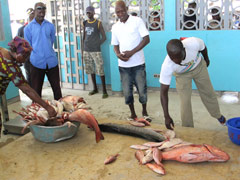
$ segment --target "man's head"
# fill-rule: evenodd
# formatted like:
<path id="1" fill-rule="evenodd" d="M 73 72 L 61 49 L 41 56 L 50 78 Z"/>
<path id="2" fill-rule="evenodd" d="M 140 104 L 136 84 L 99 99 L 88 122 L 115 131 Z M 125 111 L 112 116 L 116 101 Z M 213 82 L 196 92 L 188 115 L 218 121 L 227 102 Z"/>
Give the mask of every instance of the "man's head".
<path id="1" fill-rule="evenodd" d="M 89 5 L 86 9 L 86 12 L 87 16 L 89 19 L 93 19 L 94 17 L 95 11 L 94 7 L 90 6 Z"/>
<path id="2" fill-rule="evenodd" d="M 128 7 L 127 9 L 125 2 L 121 0 L 117 0 L 119 1 L 116 1 L 115 12 L 117 16 L 121 22 L 126 22 L 129 16 L 127 12 L 128 11 Z"/>
<path id="3" fill-rule="evenodd" d="M 44 19 L 46 11 L 46 5 L 44 4 L 45 3 L 39 2 L 35 4 L 34 8 L 35 14 L 35 18 L 38 23 L 42 23 Z"/>
<path id="4" fill-rule="evenodd" d="M 28 8 L 26 12 L 27 12 L 28 18 L 28 22 L 30 22 L 34 19 L 35 15 L 34 9 L 32 8 Z"/>
<path id="5" fill-rule="evenodd" d="M 160 15 L 158 11 L 153 11 L 152 14 L 154 22 L 155 21 L 160 22 Z"/>
<path id="6" fill-rule="evenodd" d="M 190 8 L 189 13 L 190 15 L 194 13 L 194 9 L 195 10 L 197 5 L 196 2 L 191 2 L 193 3 L 189 3 L 188 6 L 189 10 Z"/>
<path id="7" fill-rule="evenodd" d="M 212 8 L 211 11 L 213 20 L 221 21 L 219 20 L 221 20 L 220 13 L 219 9 L 217 8 Z"/>
<path id="8" fill-rule="evenodd" d="M 169 56 L 175 63 L 180 65 L 181 61 L 185 59 L 186 55 L 185 49 L 181 41 L 182 40 L 177 39 L 174 39 L 170 40 L 167 44 L 167 52 Z"/>

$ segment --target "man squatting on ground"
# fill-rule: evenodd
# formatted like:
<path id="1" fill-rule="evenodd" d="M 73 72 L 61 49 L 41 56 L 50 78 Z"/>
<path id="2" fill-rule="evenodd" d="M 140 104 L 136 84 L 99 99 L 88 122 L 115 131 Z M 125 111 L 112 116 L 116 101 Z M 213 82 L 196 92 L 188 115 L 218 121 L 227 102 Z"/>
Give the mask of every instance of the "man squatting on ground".
<path id="1" fill-rule="evenodd" d="M 106 39 L 105 31 L 104 30 L 101 21 L 94 19 L 95 9 L 91 6 L 90 6 L 86 8 L 86 13 L 88 17 L 88 20 L 83 22 L 84 28 L 83 38 L 84 44 L 84 49 L 83 56 L 85 65 L 85 69 L 87 74 L 91 74 L 91 78 L 93 83 L 93 91 L 89 92 L 89 95 L 93 95 L 99 92 L 98 91 L 98 90 L 96 82 L 96 73 L 100 76 L 102 84 L 103 89 L 103 93 L 102 98 L 107 98 L 108 96 L 106 88 L 104 70 L 104 65 L 103 67 L 104 62 L 103 60 L 100 46 Z"/>
<path id="2" fill-rule="evenodd" d="M 144 56 L 143 49 L 150 41 L 149 37 L 149 33 L 142 19 L 138 17 L 129 15 L 128 14 L 126 5 L 124 1 L 116 1 L 115 12 L 118 18 L 119 19 L 117 23 L 113 25 L 112 30 L 112 37 L 111 44 L 114 45 L 114 51 L 118 59 L 118 63 L 121 80 L 123 91 L 125 98 L 125 103 L 129 106 L 131 113 L 130 119 L 135 120 L 137 117 L 134 107 L 133 86 L 136 85 L 139 96 L 139 101 L 142 105 L 142 114 L 146 120 L 152 121 L 148 116 L 147 109 L 147 88 L 146 81 L 145 60 Z"/>
<path id="3" fill-rule="evenodd" d="M 174 123 L 169 113 L 168 106 L 168 93 L 172 75 L 176 75 L 176 88 L 178 93 L 180 97 L 181 107 L 181 114 L 182 126 L 189 127 L 193 127 L 193 117 L 191 101 L 192 85 L 192 80 L 194 80 L 203 103 L 212 117 L 216 118 L 220 123 L 224 124 L 226 120 L 224 116 L 221 115 L 217 97 L 210 80 L 207 68 L 210 62 L 208 55 L 207 48 L 202 40 L 198 38 L 194 37 L 190 37 L 183 40 L 173 39 L 168 42 L 167 47 L 167 55 L 162 65 L 160 75 L 160 82 L 161 86 L 160 97 L 165 119 L 165 124 L 168 129 L 173 129 Z M 202 55 L 201 57 L 200 52 Z"/>
<path id="4" fill-rule="evenodd" d="M 8 45 L 10 46 L 10 51 L 4 48 L 0 48 L 0 96 L 4 94 L 10 82 L 11 81 L 12 81 L 16 87 L 17 87 L 32 100 L 40 105 L 47 110 L 48 113 L 50 117 L 54 117 L 57 114 L 53 107 L 48 104 L 43 100 L 40 97 L 28 84 L 23 75 L 19 66 L 20 66 L 28 59 L 32 49 L 28 42 L 23 39 L 19 37 L 15 37 Z M 1 129 L 2 125 L 1 116 L 1 112 L 0 114 L 0 131 Z"/>

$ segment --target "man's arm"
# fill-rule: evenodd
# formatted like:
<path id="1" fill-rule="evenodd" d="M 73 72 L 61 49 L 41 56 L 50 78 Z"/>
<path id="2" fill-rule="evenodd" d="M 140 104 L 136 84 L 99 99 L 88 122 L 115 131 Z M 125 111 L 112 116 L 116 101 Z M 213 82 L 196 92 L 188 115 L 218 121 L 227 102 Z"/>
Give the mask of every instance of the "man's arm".
<path id="1" fill-rule="evenodd" d="M 106 35 L 103 27 L 101 22 L 100 21 L 99 28 L 101 34 L 101 38 L 100 43 L 102 44 L 106 39 Z"/>
<path id="2" fill-rule="evenodd" d="M 29 29 L 30 28 L 26 26 L 24 29 L 24 39 L 28 41 L 31 46 L 32 46 L 31 35 Z"/>
<path id="3" fill-rule="evenodd" d="M 205 46 L 204 50 L 200 51 L 203 57 L 206 62 L 207 66 L 208 67 L 210 63 L 209 57 L 208 56 L 207 47 Z"/>
<path id="4" fill-rule="evenodd" d="M 123 54 L 124 52 L 124 57 L 129 58 L 137 52 L 144 48 L 150 41 L 149 35 L 145 36 L 144 36 L 142 41 L 140 42 L 138 46 L 135 47 L 135 48 L 130 51 L 124 51 Z"/>
<path id="5" fill-rule="evenodd" d="M 119 49 L 119 45 L 114 45 L 114 51 L 117 57 L 123 61 L 128 61 L 129 58 L 127 58 L 124 56 L 125 55 L 121 53 Z"/>
<path id="6" fill-rule="evenodd" d="M 52 24 L 51 32 L 50 37 L 51 35 L 51 40 L 52 46 L 54 44 L 56 36 L 55 35 L 56 31 L 54 25 Z"/>
<path id="7" fill-rule="evenodd" d="M 19 85 L 18 88 L 31 99 L 35 102 L 42 106 L 42 107 L 46 109 L 50 117 L 55 117 L 57 114 L 53 107 L 48 104 L 43 100 L 40 97 L 29 85 L 25 83 L 26 84 Z"/>
<path id="8" fill-rule="evenodd" d="M 174 126 L 174 123 L 171 117 L 170 116 L 168 108 L 168 95 L 169 87 L 171 86 L 167 85 L 161 84 L 160 94 L 160 98 L 164 114 L 165 121 L 165 125 L 167 129 L 169 129 L 173 130 Z"/>

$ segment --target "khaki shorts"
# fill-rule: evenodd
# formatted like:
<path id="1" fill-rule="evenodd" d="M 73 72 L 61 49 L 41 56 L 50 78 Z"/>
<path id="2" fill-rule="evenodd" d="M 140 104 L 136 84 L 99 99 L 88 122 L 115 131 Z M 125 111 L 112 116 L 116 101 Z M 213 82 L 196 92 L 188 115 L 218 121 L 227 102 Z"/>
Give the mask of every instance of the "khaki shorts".
<path id="1" fill-rule="evenodd" d="M 103 60 L 101 52 L 90 52 L 84 51 L 83 53 L 83 57 L 85 66 L 85 70 L 87 74 L 96 74 L 100 76 L 104 76 L 104 71 Z"/>

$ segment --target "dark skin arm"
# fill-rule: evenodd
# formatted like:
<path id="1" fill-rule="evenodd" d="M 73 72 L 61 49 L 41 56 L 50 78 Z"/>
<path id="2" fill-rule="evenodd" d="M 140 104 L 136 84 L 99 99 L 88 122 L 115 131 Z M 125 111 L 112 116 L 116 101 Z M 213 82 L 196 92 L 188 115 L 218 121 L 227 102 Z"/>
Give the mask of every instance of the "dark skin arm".
<path id="1" fill-rule="evenodd" d="M 169 87 L 171 86 L 167 85 L 161 84 L 160 93 L 160 98 L 164 114 L 165 121 L 165 125 L 167 129 L 169 129 L 173 130 L 174 126 L 174 123 L 171 117 L 170 116 L 168 108 L 168 95 Z"/>
<path id="2" fill-rule="evenodd" d="M 208 67 L 210 63 L 210 61 L 208 55 L 207 48 L 205 45 L 205 49 L 201 51 L 200 51 L 203 57 L 206 62 L 207 66 Z"/>
<path id="3" fill-rule="evenodd" d="M 135 48 L 130 51 L 125 51 L 121 53 L 120 54 L 119 45 L 114 45 L 114 51 L 118 58 L 122 60 L 123 61 L 128 61 L 130 57 L 136 53 L 137 52 L 144 48 L 150 41 L 149 35 L 146 36 L 142 38 L 144 39 L 139 43 L 139 45 L 135 47 Z"/>
<path id="4" fill-rule="evenodd" d="M 114 45 L 114 51 L 117 57 L 123 61 L 128 61 L 129 58 L 124 57 L 124 54 L 120 53 L 119 46 L 120 45 Z"/>
<path id="5" fill-rule="evenodd" d="M 106 38 L 105 32 L 101 22 L 100 21 L 99 28 L 101 34 L 101 38 L 100 43 L 103 44 L 101 43 L 105 42 Z"/>
<path id="6" fill-rule="evenodd" d="M 26 84 L 23 84 L 17 87 L 32 100 L 40 105 L 47 110 L 48 113 L 50 117 L 55 117 L 57 114 L 53 107 L 48 104 L 43 100 L 40 97 L 29 85 L 25 83 Z"/>
<path id="7" fill-rule="evenodd" d="M 139 45 L 135 47 L 135 48 L 130 51 L 124 51 L 123 54 L 124 52 L 124 57 L 129 58 L 137 52 L 144 48 L 150 41 L 149 35 L 146 36 L 142 38 L 144 39 L 139 43 Z"/>

